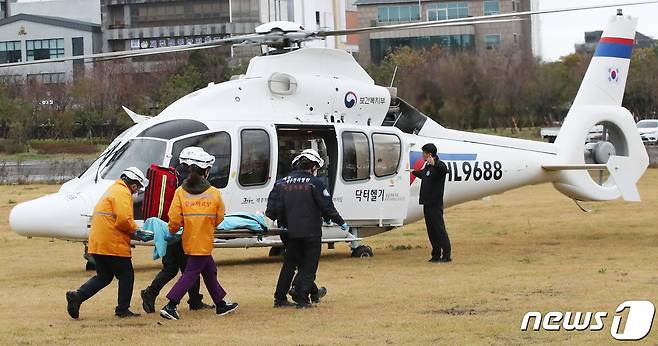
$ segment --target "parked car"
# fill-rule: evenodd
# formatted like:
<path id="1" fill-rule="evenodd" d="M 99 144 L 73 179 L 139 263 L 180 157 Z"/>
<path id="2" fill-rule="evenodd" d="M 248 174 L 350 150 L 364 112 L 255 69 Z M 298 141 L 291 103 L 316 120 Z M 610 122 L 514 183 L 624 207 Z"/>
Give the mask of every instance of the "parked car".
<path id="1" fill-rule="evenodd" d="M 657 144 L 658 140 L 658 119 L 646 119 L 638 122 L 637 127 L 643 142 L 646 144 Z"/>
<path id="2" fill-rule="evenodd" d="M 554 143 L 560 131 L 560 127 L 552 127 L 548 128 L 540 128 L 540 135 L 544 141 L 546 141 L 550 143 Z M 603 128 L 603 125 L 594 125 L 590 130 L 586 138 L 586 143 L 596 142 L 601 140 Z"/>

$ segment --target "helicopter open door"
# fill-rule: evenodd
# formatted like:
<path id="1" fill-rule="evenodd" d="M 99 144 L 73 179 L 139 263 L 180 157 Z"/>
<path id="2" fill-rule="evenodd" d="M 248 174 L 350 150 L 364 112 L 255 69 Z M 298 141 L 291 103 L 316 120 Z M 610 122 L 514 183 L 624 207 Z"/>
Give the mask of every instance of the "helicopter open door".
<path id="1" fill-rule="evenodd" d="M 281 125 L 277 126 L 278 148 L 278 158 L 276 179 L 281 179 L 290 173 L 291 169 L 291 163 L 295 156 L 305 149 L 315 149 L 320 155 L 326 164 L 318 172 L 318 178 L 324 181 L 330 193 L 333 193 L 336 181 L 338 152 L 335 128 L 331 125 L 325 126 L 317 126 Z"/>
<path id="2" fill-rule="evenodd" d="M 346 126 L 340 128 L 338 137 L 340 144 L 339 157 L 341 164 L 339 177 L 340 183 L 336 185 L 335 195 L 338 199 L 336 204 L 344 218 L 356 224 L 377 226 L 381 227 L 402 225 L 406 215 L 409 196 L 409 174 L 402 169 L 408 165 L 407 156 L 401 154 L 408 151 L 398 130 L 394 128 L 390 129 L 351 128 Z"/>

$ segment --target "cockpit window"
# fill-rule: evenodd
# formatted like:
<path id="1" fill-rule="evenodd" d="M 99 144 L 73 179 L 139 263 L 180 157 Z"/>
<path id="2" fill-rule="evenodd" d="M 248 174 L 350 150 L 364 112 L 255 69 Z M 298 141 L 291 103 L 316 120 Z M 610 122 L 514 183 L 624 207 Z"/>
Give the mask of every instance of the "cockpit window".
<path id="1" fill-rule="evenodd" d="M 125 168 L 136 166 L 145 174 L 152 163 L 162 165 L 166 146 L 166 142 L 150 139 L 142 139 L 138 138 L 132 140 L 120 148 L 114 153 L 101 173 L 101 177 L 105 179 L 118 179 Z"/>
<path id="2" fill-rule="evenodd" d="M 427 116 L 426 116 L 403 100 L 400 100 L 400 110 L 396 120 L 394 126 L 406 133 L 413 134 L 418 134 L 427 120 Z"/>
<path id="3" fill-rule="evenodd" d="M 142 131 L 137 137 L 149 137 L 166 139 L 167 140 L 196 132 L 199 132 L 208 130 L 207 126 L 200 122 L 192 120 L 173 120 L 157 124 Z"/>
<path id="4" fill-rule="evenodd" d="M 225 132 L 220 132 L 216 133 L 211 133 L 182 139 L 175 142 L 172 149 L 172 158 L 170 166 L 175 167 L 179 166 L 179 156 L 181 151 L 185 148 L 191 146 L 201 147 L 207 152 L 215 157 L 215 162 L 212 167 L 208 179 L 210 184 L 218 188 L 223 188 L 227 186 L 229 177 L 231 154 L 231 143 L 229 134 Z"/>

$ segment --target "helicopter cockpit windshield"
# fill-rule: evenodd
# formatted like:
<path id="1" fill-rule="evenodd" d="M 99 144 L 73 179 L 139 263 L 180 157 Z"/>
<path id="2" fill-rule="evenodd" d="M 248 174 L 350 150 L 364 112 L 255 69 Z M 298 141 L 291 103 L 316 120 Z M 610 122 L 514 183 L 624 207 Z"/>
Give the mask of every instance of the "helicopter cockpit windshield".
<path id="1" fill-rule="evenodd" d="M 125 168 L 132 167 L 137 167 L 145 173 L 152 163 L 162 164 L 166 147 L 166 141 L 162 140 L 141 138 L 137 138 L 130 141 L 117 150 L 108 162 L 100 176 L 105 179 L 118 179 Z"/>
<path id="2" fill-rule="evenodd" d="M 124 144 L 117 149 L 111 149 L 115 152 L 109 154 L 109 158 L 100 175 L 103 179 L 115 179 L 119 178 L 122 171 L 126 168 L 135 166 L 144 172 L 154 163 L 159 165 L 163 164 L 167 141 L 174 138 L 197 132 L 209 130 L 206 125 L 198 121 L 186 119 L 180 119 L 159 123 L 145 129 L 133 139 Z"/>

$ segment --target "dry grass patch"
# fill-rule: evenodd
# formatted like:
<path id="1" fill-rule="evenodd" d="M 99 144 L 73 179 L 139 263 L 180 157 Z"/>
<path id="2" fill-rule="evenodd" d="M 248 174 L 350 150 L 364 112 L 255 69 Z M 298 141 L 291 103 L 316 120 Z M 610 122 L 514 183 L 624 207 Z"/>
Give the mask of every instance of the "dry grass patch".
<path id="1" fill-rule="evenodd" d="M 80 321 L 72 321 L 65 312 L 65 291 L 77 287 L 90 276 L 83 269 L 81 244 L 43 239 L 26 239 L 9 232 L 7 214 L 14 204 L 56 190 L 53 186 L 0 186 L 0 261 L 2 268 L 0 295 L 4 308 L 0 318 L 0 344 L 220 344 L 294 344 L 315 345 L 338 344 L 586 344 L 597 345 L 610 342 L 611 317 L 602 332 L 520 332 L 521 317 L 528 311 L 607 311 L 611 315 L 618 304 L 625 300 L 646 299 L 658 303 L 657 245 L 658 171 L 650 170 L 639 184 L 644 202 L 637 204 L 614 202 L 588 205 L 594 212 L 585 215 L 569 200 L 553 190 L 550 185 L 532 186 L 449 209 L 446 220 L 453 245 L 454 262 L 450 264 L 430 264 L 428 243 L 422 222 L 365 240 L 374 249 L 375 257 L 368 259 L 352 259 L 345 244 L 323 252 L 317 283 L 328 286 L 329 294 L 317 310 L 272 310 L 272 296 L 280 265 L 277 259 L 267 258 L 267 249 L 215 250 L 220 280 L 241 307 L 234 315 L 220 318 L 209 312 L 189 312 L 184 304 L 181 309 L 182 321 L 166 321 L 153 314 L 129 321 L 113 318 L 116 290 L 116 282 L 82 306 Z M 134 249 L 136 280 L 132 307 L 141 311 L 138 291 L 147 285 L 161 265 L 150 260 L 151 248 Z M 656 342 L 655 331 L 645 339 Z M 164 304 L 163 292 L 157 304 Z"/>

